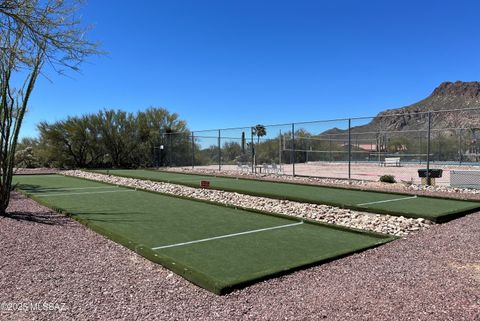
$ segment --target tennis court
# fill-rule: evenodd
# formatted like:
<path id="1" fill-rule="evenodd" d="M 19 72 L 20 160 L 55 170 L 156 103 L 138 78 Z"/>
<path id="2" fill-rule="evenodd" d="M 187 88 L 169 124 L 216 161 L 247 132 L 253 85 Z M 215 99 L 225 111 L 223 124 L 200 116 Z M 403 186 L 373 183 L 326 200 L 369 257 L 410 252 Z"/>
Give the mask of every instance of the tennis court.
<path id="1" fill-rule="evenodd" d="M 196 284 L 217 294 L 222 294 L 243 286 L 271 277 L 317 264 L 386 243 L 396 238 L 378 234 L 353 230 L 336 226 L 297 220 L 292 218 L 245 210 L 199 201 L 132 189 L 61 175 L 22 175 L 14 177 L 17 189 L 43 204 L 73 217 L 99 233 L 133 250 L 154 262 L 162 265 Z"/>
<path id="2" fill-rule="evenodd" d="M 203 175 L 187 174 L 171 172 L 148 170 L 99 170 L 95 172 L 120 176 L 167 182 L 189 186 L 198 187 L 201 180 L 210 180 L 210 188 L 247 194 L 303 202 L 323 204 L 363 211 L 384 214 L 398 215 L 415 218 L 425 218 L 438 223 L 444 222 L 476 210 L 480 209 L 480 203 L 478 202 L 418 196 L 394 193 L 388 193 L 339 188 L 257 180 Z"/>

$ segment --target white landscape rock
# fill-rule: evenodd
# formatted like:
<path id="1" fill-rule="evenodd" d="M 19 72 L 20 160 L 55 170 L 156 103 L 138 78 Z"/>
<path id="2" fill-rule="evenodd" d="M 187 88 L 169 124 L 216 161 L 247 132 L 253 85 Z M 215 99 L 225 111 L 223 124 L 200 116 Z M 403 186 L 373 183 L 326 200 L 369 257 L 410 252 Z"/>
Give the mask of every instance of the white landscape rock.
<path id="1" fill-rule="evenodd" d="M 228 170 L 198 169 L 192 169 L 171 167 L 164 170 L 175 172 L 192 173 L 226 176 L 230 176 L 272 180 L 280 181 L 295 182 L 335 186 L 346 186 L 373 190 L 378 189 L 402 192 L 424 192 L 433 194 L 436 193 L 441 193 L 449 195 L 461 195 L 465 196 L 472 195 L 480 195 L 480 189 L 459 188 L 442 185 L 432 186 L 404 183 L 384 183 L 376 181 L 362 180 L 353 180 L 329 178 L 298 176 L 254 173 Z"/>
<path id="2" fill-rule="evenodd" d="M 128 178 L 76 170 L 62 171 L 62 175 L 72 176 L 119 185 L 154 191 L 168 194 L 204 200 L 246 208 L 281 214 L 299 217 L 358 229 L 371 231 L 403 237 L 414 232 L 429 228 L 433 223 L 424 219 L 415 219 L 396 216 L 375 214 L 355 211 L 326 205 L 304 203 L 253 196 L 231 192 L 209 189 L 194 188 L 175 184 Z"/>

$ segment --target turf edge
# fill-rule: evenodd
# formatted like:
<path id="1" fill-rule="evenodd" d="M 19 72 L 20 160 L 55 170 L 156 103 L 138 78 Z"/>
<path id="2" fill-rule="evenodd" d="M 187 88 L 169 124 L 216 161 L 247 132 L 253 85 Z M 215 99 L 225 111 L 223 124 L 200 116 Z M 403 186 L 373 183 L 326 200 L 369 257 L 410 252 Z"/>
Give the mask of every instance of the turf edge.
<path id="1" fill-rule="evenodd" d="M 161 265 L 191 282 L 218 295 L 223 295 L 255 283 L 284 275 L 338 259 L 376 247 L 400 238 L 370 231 L 365 231 L 307 219 L 303 221 L 308 223 L 340 230 L 352 232 L 367 235 L 381 239 L 380 241 L 375 244 L 346 253 L 337 255 L 329 258 L 298 265 L 298 266 L 248 280 L 230 284 L 215 281 L 211 278 L 185 265 L 178 263 L 170 257 L 165 255 L 161 255 L 147 247 L 136 243 L 120 235 L 91 224 L 86 220 L 80 218 L 62 208 L 53 206 L 49 204 L 42 199 L 18 189 L 15 189 L 20 193 L 51 209 L 74 219 L 83 225 L 115 242 L 120 244 L 153 262 Z M 137 190 L 161 195 L 165 196 L 206 203 L 226 207 L 243 210 L 255 213 L 288 219 L 294 221 L 301 221 L 291 216 L 229 205 L 203 200 L 142 189 L 137 188 Z M 63 175 L 72 178 L 97 182 L 99 181 L 78 177 Z M 116 184 L 100 182 L 108 185 L 117 186 Z M 132 190 L 136 188 L 121 185 Z M 62 175 L 60 174 L 50 174 L 53 175 Z"/>

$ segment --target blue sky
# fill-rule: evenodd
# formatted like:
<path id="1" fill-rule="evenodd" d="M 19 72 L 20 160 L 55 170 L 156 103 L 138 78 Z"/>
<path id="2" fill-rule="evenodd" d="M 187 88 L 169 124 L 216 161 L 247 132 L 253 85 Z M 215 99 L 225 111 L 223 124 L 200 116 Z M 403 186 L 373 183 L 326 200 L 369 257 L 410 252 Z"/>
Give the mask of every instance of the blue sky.
<path id="1" fill-rule="evenodd" d="M 135 112 L 153 106 L 164 107 L 179 114 L 193 130 L 251 125 L 372 115 L 387 108 L 401 107 L 424 98 L 442 81 L 479 81 L 480 69 L 480 3 L 476 1 L 310 1 L 224 0 L 220 1 L 176 0 L 139 0 L 135 2 L 120 0 L 89 0 L 81 11 L 82 21 L 95 26 L 88 38 L 102 43 L 101 49 L 109 52 L 107 56 L 90 57 L 80 74 L 71 73 L 69 78 L 57 76 L 46 70 L 50 80 L 41 77 L 37 83 L 24 124 L 22 136 L 35 136 L 37 122 L 60 120 L 69 115 L 79 115 L 112 108 Z"/>

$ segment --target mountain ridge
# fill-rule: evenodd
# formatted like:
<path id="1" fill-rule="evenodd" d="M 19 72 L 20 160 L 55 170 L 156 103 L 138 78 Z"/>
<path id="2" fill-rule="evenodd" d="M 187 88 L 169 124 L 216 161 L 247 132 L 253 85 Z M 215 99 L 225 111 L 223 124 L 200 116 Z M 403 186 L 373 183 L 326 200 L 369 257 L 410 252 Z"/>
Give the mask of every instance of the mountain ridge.
<path id="1" fill-rule="evenodd" d="M 480 82 L 475 81 L 469 82 L 455 81 L 457 82 L 444 82 L 434 89 L 429 96 L 415 103 L 405 106 L 399 108 L 387 109 L 377 114 L 370 123 L 360 126 L 352 127 L 352 131 L 378 130 L 387 131 L 418 130 L 426 130 L 428 127 L 428 112 L 432 111 L 432 128 L 454 128 L 471 127 L 475 128 L 480 127 Z M 479 110 L 470 110 L 475 108 Z"/>

